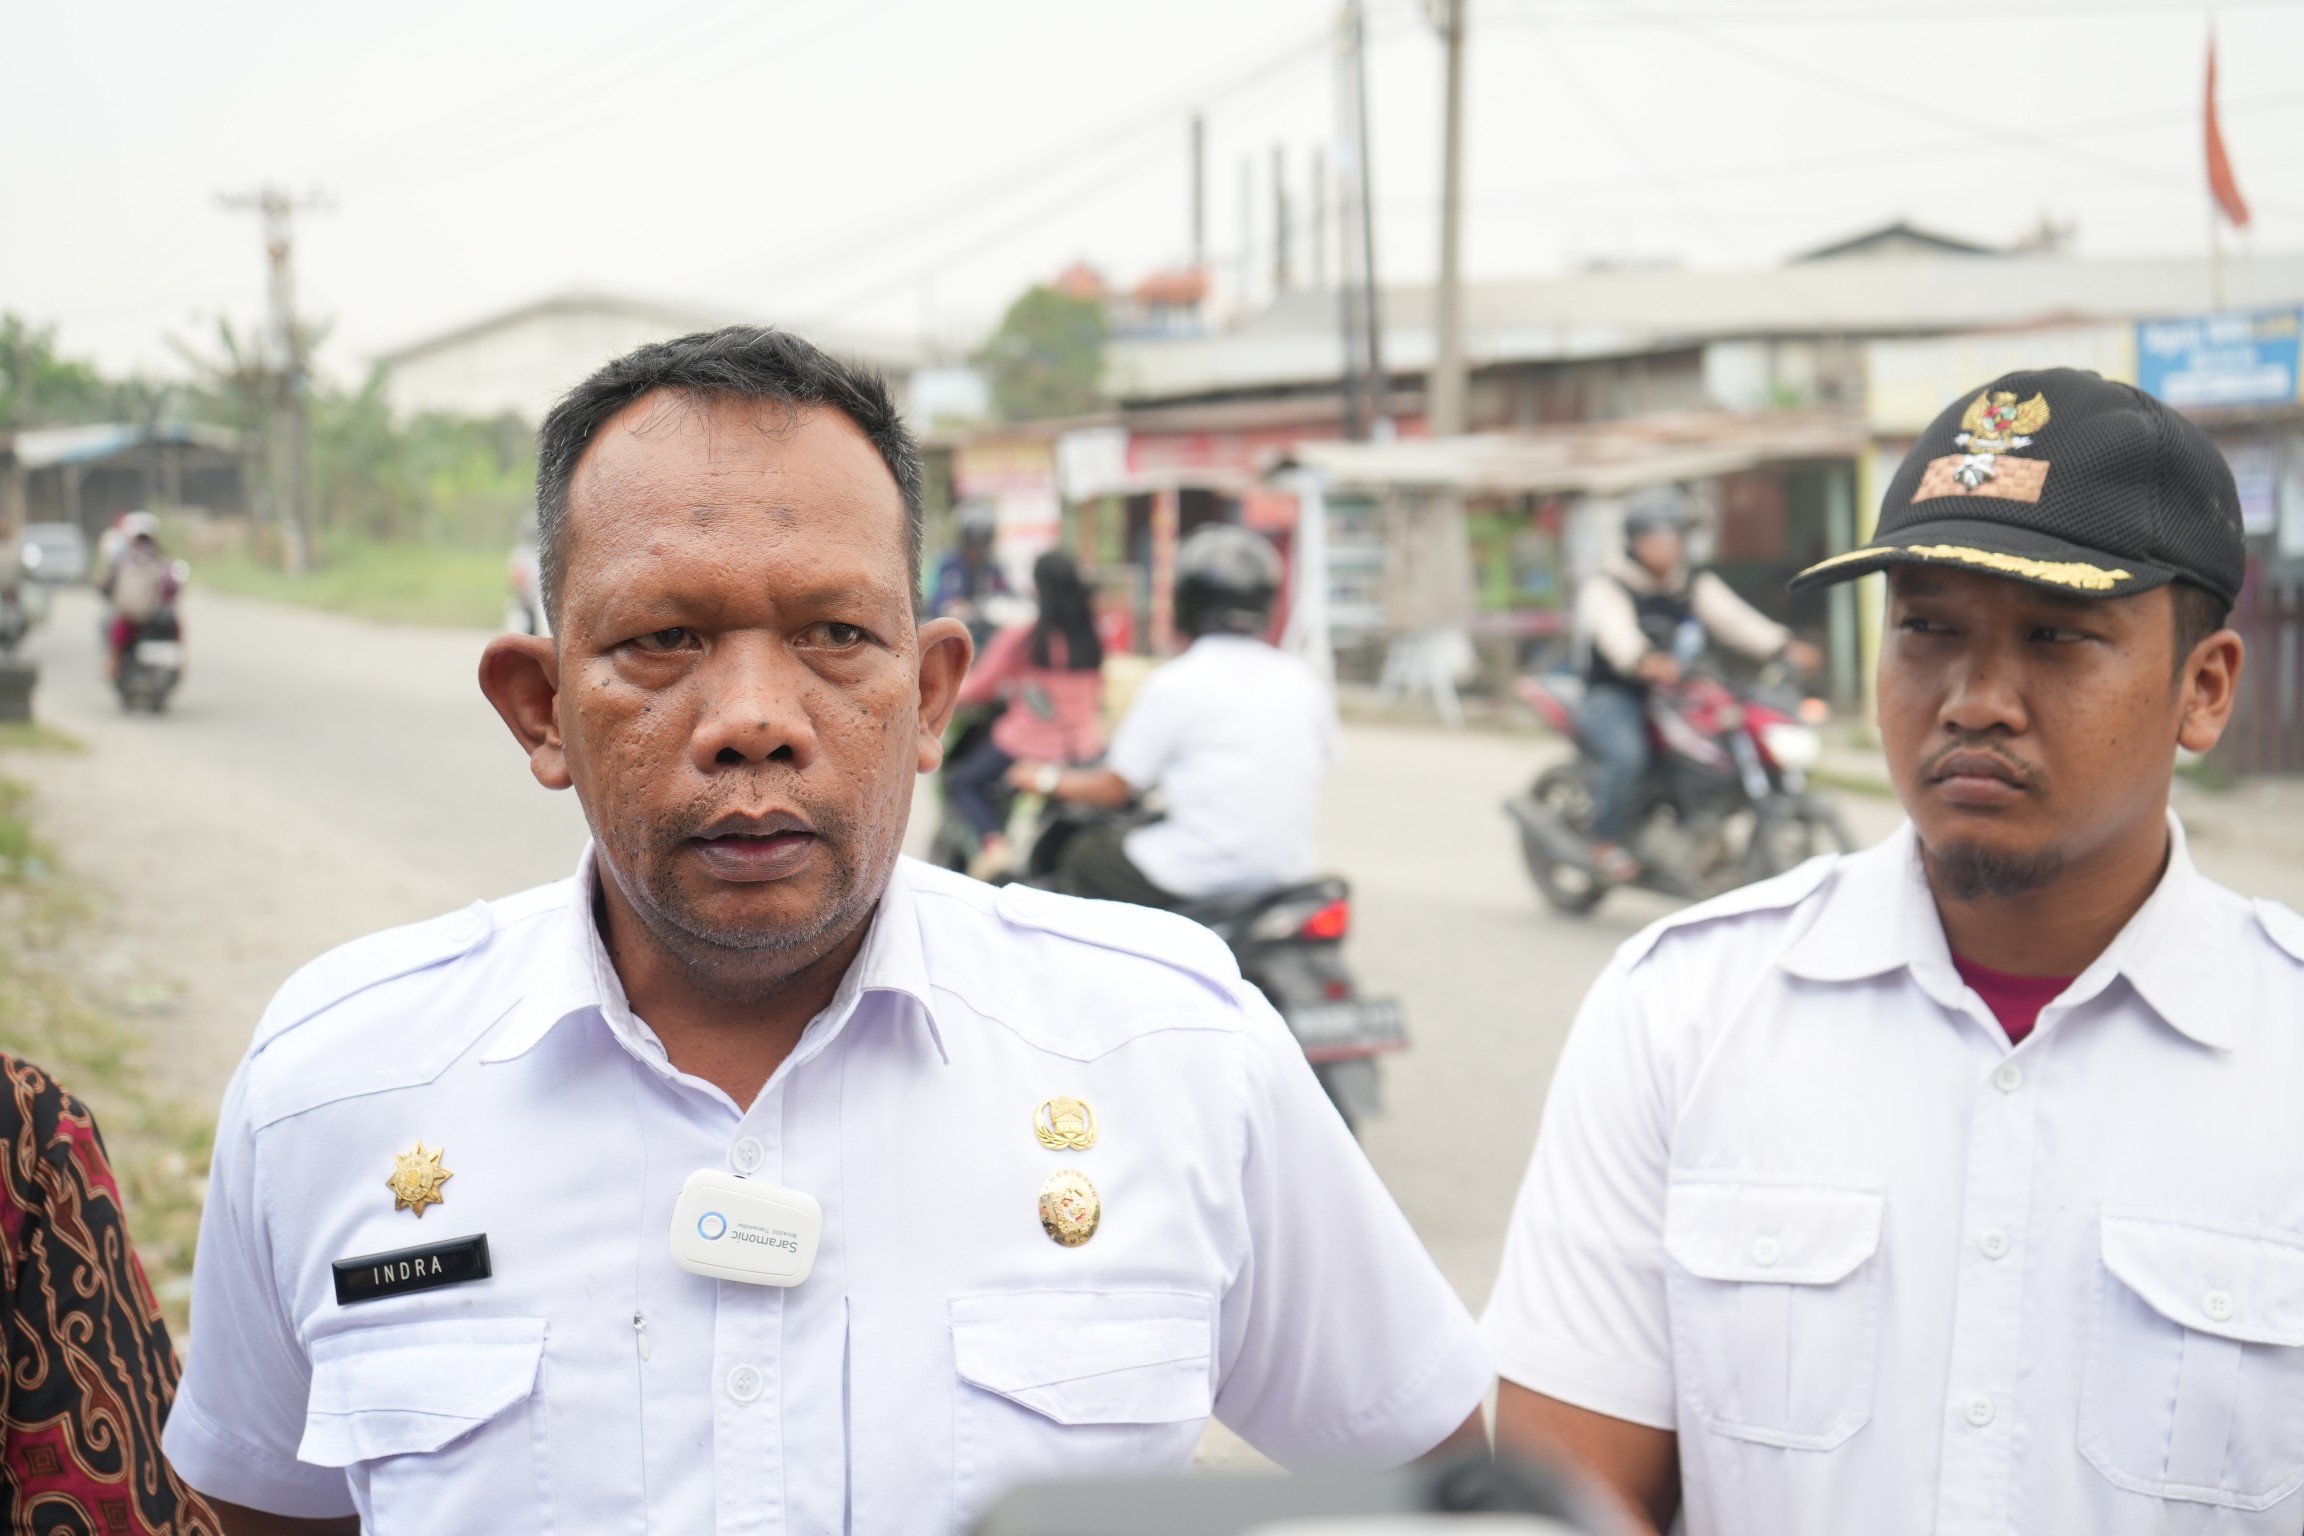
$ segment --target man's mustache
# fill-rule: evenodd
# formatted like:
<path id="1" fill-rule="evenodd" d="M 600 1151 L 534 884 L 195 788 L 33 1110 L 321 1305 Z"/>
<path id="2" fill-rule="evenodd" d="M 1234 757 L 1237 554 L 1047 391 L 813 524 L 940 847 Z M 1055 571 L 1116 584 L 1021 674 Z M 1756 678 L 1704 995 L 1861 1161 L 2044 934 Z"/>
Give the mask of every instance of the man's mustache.
<path id="1" fill-rule="evenodd" d="M 1976 741 L 1955 741 L 1932 755 L 1923 763 L 1920 776 L 1923 782 L 1933 783 L 1954 777 L 1994 777 L 2024 789 L 2036 788 L 2042 776 L 2040 771 L 1996 746 Z"/>

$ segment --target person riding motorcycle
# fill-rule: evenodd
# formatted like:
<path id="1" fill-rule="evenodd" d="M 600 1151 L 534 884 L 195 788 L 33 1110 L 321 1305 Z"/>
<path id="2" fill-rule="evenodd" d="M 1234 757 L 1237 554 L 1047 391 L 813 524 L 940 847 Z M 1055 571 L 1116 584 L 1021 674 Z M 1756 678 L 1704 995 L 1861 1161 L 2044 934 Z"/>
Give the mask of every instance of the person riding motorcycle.
<path id="1" fill-rule="evenodd" d="M 150 512 L 130 512 L 119 524 L 123 536 L 118 551 L 103 571 L 99 587 L 112 612 L 107 629 L 108 679 L 117 682 L 123 658 L 144 627 L 173 603 L 180 585 L 175 566 L 159 545 L 160 522 Z"/>
<path id="2" fill-rule="evenodd" d="M 960 503 L 954 514 L 958 543 L 938 564 L 929 600 L 930 611 L 937 616 L 958 618 L 967 625 L 980 650 L 989 642 L 995 626 L 984 610 L 988 600 L 1010 595 L 1008 580 L 992 554 L 998 525 L 996 511 L 989 503 L 973 500 Z"/>
<path id="3" fill-rule="evenodd" d="M 1066 843 L 1053 883 L 1065 893 L 1172 909 L 1193 901 L 1265 891 L 1306 879 L 1315 870 L 1314 834 L 1320 783 L 1337 750 L 1338 728 L 1333 702 L 1317 674 L 1300 659 L 1264 642 L 1283 572 L 1270 541 L 1234 525 L 1210 525 L 1186 538 L 1175 557 L 1175 613 L 1178 627 L 1193 640 L 1184 653 L 1146 678 L 1099 768 L 1069 768 L 1022 760 L 1008 771 L 1018 789 L 1114 811 L 1157 788 L 1165 801 L 1164 818 L 1132 828 L 1090 827 Z"/>
<path id="4" fill-rule="evenodd" d="M 1616 885 L 1638 879 L 1640 863 L 1627 847 L 1639 790 L 1650 765 L 1645 698 L 1650 687 L 1671 687 L 1682 679 L 1689 638 L 1716 642 L 1760 662 L 1780 657 L 1801 672 L 1813 672 L 1821 665 L 1821 653 L 1739 597 L 1715 572 L 1685 566 L 1685 532 L 1694 515 L 1689 498 L 1679 486 L 1647 487 L 1629 498 L 1624 515 L 1624 553 L 1582 584 L 1576 607 L 1577 644 L 1585 659 L 1586 690 L 1581 723 L 1603 765 L 1593 823 L 1593 865 L 1603 880 Z"/>
<path id="5" fill-rule="evenodd" d="M 1091 590 L 1070 554 L 1055 549 L 1039 555 L 1032 570 L 1038 614 L 1032 623 L 1001 628 L 973 663 L 959 693 L 958 707 L 968 709 L 1006 702 L 987 735 L 945 767 L 945 786 L 952 808 L 969 823 L 976 850 L 969 872 L 988 879 L 1007 868 L 1009 853 L 1002 812 L 990 791 L 1019 759 L 1072 764 L 1091 762 L 1102 752 L 1102 641 L 1096 626 Z"/>

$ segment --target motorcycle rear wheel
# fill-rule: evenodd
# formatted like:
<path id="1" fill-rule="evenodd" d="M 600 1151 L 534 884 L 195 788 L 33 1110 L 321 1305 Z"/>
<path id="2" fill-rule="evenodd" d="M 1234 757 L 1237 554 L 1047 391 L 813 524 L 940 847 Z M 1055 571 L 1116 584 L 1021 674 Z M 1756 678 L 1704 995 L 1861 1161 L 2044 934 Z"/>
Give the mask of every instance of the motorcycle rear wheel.
<path id="1" fill-rule="evenodd" d="M 1607 895 L 1608 887 L 1592 869 L 1558 861 L 1536 838 L 1523 829 L 1521 839 L 1524 862 L 1543 896 L 1558 910 L 1571 916 L 1589 913 Z M 1596 796 L 1591 769 L 1581 762 L 1558 765 L 1539 775 L 1530 791 L 1531 797 L 1577 835 L 1589 839 L 1596 810 Z"/>
<path id="2" fill-rule="evenodd" d="M 1762 811 L 1753 828 L 1749 860 L 1753 879 L 1766 879 L 1785 873 L 1821 853 L 1854 853 L 1857 844 L 1835 806 L 1825 801 L 1807 797 L 1785 806 Z"/>

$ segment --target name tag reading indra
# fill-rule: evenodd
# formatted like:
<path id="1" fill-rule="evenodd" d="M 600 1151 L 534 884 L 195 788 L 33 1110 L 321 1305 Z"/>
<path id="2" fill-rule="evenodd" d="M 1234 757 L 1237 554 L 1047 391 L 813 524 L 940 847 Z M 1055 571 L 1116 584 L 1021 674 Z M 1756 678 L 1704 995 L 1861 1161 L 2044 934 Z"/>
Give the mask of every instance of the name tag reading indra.
<path id="1" fill-rule="evenodd" d="M 333 1267 L 336 1300 L 342 1306 L 490 1278 L 492 1272 L 486 1234 L 478 1234 L 439 1243 L 335 1261 Z"/>

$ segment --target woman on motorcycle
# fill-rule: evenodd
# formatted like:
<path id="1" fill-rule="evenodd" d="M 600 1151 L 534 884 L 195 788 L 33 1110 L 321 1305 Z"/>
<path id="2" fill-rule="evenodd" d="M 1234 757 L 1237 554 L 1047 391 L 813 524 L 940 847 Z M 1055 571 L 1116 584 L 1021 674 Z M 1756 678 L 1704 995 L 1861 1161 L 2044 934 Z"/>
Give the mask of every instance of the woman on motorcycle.
<path id="1" fill-rule="evenodd" d="M 969 673 L 957 701 L 961 708 L 986 705 L 1005 697 L 1006 708 L 983 742 L 945 768 L 949 799 L 975 833 L 979 853 L 970 868 L 979 874 L 1004 865 L 1008 851 L 1000 813 L 993 804 L 992 789 L 1017 759 L 1070 765 L 1090 762 L 1103 752 L 1101 702 L 1103 648 L 1094 620 L 1090 590 L 1072 557 L 1059 550 L 1042 554 L 1032 569 L 1039 614 L 1034 622 L 997 631 Z"/>

